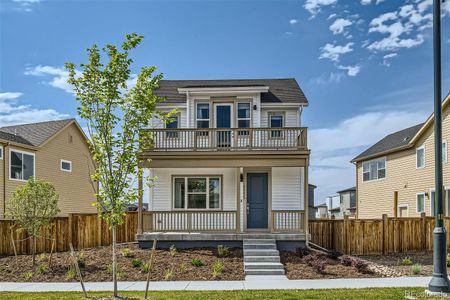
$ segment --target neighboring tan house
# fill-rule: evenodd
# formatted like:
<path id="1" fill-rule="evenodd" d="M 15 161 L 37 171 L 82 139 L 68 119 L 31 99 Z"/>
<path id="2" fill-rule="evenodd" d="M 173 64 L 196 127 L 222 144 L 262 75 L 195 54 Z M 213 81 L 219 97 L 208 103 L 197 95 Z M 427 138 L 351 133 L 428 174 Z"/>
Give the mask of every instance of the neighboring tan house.
<path id="1" fill-rule="evenodd" d="M 327 207 L 326 203 L 324 203 L 317 205 L 315 208 L 315 218 L 317 219 L 321 219 L 328 218 L 328 205 Z"/>
<path id="2" fill-rule="evenodd" d="M 247 239 L 260 239 L 249 243 L 265 242 L 269 244 L 276 241 L 277 247 L 282 249 L 306 246 L 308 222 L 308 171 L 310 151 L 307 146 L 307 128 L 302 127 L 302 111 L 309 103 L 295 79 L 252 79 L 248 80 L 162 80 L 154 94 L 167 97 L 166 101 L 156 106 L 160 111 L 179 110 L 168 125 L 154 119 L 153 128 L 148 130 L 152 139 L 151 146 L 140 154 L 141 164 L 147 174 L 157 178 L 152 188 L 145 192 L 149 198 L 148 211 L 140 215 L 137 239 L 144 248 L 150 246 L 155 237 L 161 247 L 173 244 L 184 247 L 224 244 L 245 248 Z"/>
<path id="3" fill-rule="evenodd" d="M 336 192 L 339 194 L 340 200 L 340 207 L 341 217 L 347 215 L 351 217 L 354 217 L 356 212 L 356 201 L 357 203 L 356 194 L 356 187 L 352 187 L 347 189 Z"/>
<path id="4" fill-rule="evenodd" d="M 75 119 L 62 120 L 10 126 L 0 128 L 0 219 L 5 218 L 6 205 L 14 190 L 19 186 L 24 184 L 29 177 L 33 176 L 38 179 L 44 179 L 53 183 L 59 195 L 59 207 L 61 211 L 59 216 L 65 216 L 69 213 L 91 213 L 96 212 L 96 208 L 91 205 L 94 201 L 95 187 L 90 177 L 94 170 L 86 137 Z"/>
<path id="5" fill-rule="evenodd" d="M 352 162 L 356 165 L 357 175 L 357 217 L 362 219 L 367 218 L 381 218 L 384 213 L 389 216 L 410 217 L 418 217 L 424 212 L 427 216 L 434 215 L 435 164 L 434 153 L 434 113 L 423 123 L 389 135 L 356 157 Z M 448 141 L 450 141 L 450 93 L 443 102 L 442 106 L 443 164 L 444 201 L 445 215 L 450 217 L 450 165 L 448 161 Z"/>

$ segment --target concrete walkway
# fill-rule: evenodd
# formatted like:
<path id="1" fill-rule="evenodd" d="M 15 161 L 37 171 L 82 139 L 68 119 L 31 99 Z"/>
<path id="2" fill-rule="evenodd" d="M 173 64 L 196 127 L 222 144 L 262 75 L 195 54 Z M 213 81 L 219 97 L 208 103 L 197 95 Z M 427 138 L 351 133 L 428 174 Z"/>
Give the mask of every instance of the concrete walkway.
<path id="1" fill-rule="evenodd" d="M 283 276 L 247 276 L 246 281 L 171 281 L 167 282 L 163 281 L 150 283 L 150 291 L 157 291 L 180 290 L 248 290 L 281 289 L 326 289 L 349 288 L 365 288 L 388 287 L 426 287 L 429 282 L 431 277 L 415 277 L 381 278 L 349 279 L 328 279 L 306 280 L 288 280 Z M 79 283 L 26 283 L 0 282 L 0 292 L 8 291 L 29 292 L 62 291 L 81 291 L 81 287 Z M 141 291 L 145 290 L 146 282 L 141 281 L 119 282 L 118 286 L 121 291 Z M 85 285 L 87 290 L 92 291 L 108 291 L 112 290 L 112 282 L 87 282 Z"/>

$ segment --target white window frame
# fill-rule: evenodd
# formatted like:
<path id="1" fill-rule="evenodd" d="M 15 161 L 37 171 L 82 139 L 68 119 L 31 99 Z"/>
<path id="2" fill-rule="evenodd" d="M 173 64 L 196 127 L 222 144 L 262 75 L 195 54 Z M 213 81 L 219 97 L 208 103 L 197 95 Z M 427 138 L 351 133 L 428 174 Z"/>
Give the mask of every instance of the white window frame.
<path id="1" fill-rule="evenodd" d="M 60 162 L 60 170 L 66 172 L 72 172 L 72 161 L 61 159 Z M 65 163 L 69 163 L 70 167 L 70 169 L 69 170 L 63 169 L 62 164 Z"/>
<path id="2" fill-rule="evenodd" d="M 222 191 L 222 184 L 223 180 L 221 175 L 207 175 L 203 176 L 199 175 L 176 175 L 172 177 L 172 209 L 178 211 L 195 211 L 199 210 L 204 211 L 218 211 L 222 210 L 222 196 L 223 198 Z M 188 179 L 194 179 L 197 178 L 206 178 L 206 208 L 188 208 L 188 193 L 189 195 L 188 186 Z M 219 208 L 209 208 L 209 182 L 210 178 L 219 178 Z M 175 180 L 180 178 L 184 179 L 185 188 L 184 203 L 184 208 L 175 208 Z M 204 194 L 198 192 L 196 193 L 190 193 L 193 194 Z"/>
<path id="3" fill-rule="evenodd" d="M 446 147 L 445 148 L 446 151 L 442 151 L 442 155 L 443 161 L 442 159 L 443 164 L 447 164 L 448 162 L 448 144 L 447 140 L 443 140 L 442 142 L 443 146 L 445 144 Z"/>
<path id="4" fill-rule="evenodd" d="M 236 128 L 239 128 L 239 121 L 249 121 L 249 127 L 242 127 L 243 129 L 246 128 L 251 128 L 252 126 L 252 103 L 249 101 L 243 101 L 241 102 L 237 102 L 236 105 Z M 239 105 L 242 104 L 248 104 L 249 106 L 249 117 L 247 118 L 239 118 Z"/>
<path id="5" fill-rule="evenodd" d="M 12 152 L 16 152 L 18 153 L 25 154 L 33 156 L 33 173 L 32 177 L 35 178 L 36 178 L 36 160 L 35 153 L 25 151 L 11 148 L 9 150 L 9 166 L 8 171 L 9 175 L 8 175 L 10 180 L 15 181 L 25 182 L 28 180 L 12 178 L 11 175 L 11 158 Z M 23 160 L 22 162 L 22 169 L 23 169 Z M 23 170 L 22 170 L 22 174 L 23 174 Z"/>
<path id="6" fill-rule="evenodd" d="M 196 102 L 195 109 L 195 128 L 199 128 L 198 125 L 198 121 L 208 121 L 208 128 L 211 128 L 211 104 L 210 102 L 206 102 L 202 101 L 203 102 Z M 207 104 L 208 106 L 209 114 L 209 118 L 207 119 L 199 119 L 198 116 L 198 107 L 199 103 L 201 105 Z M 207 128 L 201 128 L 199 129 L 203 129 L 207 130 Z"/>
<path id="7" fill-rule="evenodd" d="M 426 202 L 425 197 L 426 199 L 426 193 L 420 192 L 421 193 L 416 193 L 416 212 L 418 213 L 422 213 L 426 211 L 426 206 L 425 208 Z M 419 211 L 418 208 L 419 206 L 418 205 L 419 195 L 422 195 L 423 197 L 423 211 Z"/>
<path id="8" fill-rule="evenodd" d="M 421 146 L 421 147 L 416 148 L 416 169 L 421 169 L 425 168 L 426 164 L 426 151 L 425 146 Z M 419 166 L 418 163 L 419 162 L 418 157 L 418 152 L 421 150 L 423 150 L 423 166 Z"/>
<path id="9" fill-rule="evenodd" d="M 362 182 L 372 182 L 376 181 L 385 180 L 387 176 L 387 157 L 381 157 L 379 158 L 378 158 L 363 162 L 361 166 L 362 170 Z M 378 169 L 378 163 L 377 166 L 377 177 L 376 179 L 372 179 L 364 180 L 364 166 L 365 164 L 369 164 L 369 175 L 370 173 L 370 163 L 374 162 L 375 161 L 381 161 L 379 160 L 384 160 L 384 167 L 385 173 L 383 178 L 378 178 L 378 171 L 383 169 Z"/>
<path id="10" fill-rule="evenodd" d="M 4 154 L 4 149 L 3 145 L 0 145 L 0 160 L 3 160 Z"/>
<path id="11" fill-rule="evenodd" d="M 409 217 L 409 205 L 407 204 L 398 204 L 397 211 L 397 216 L 400 217 L 400 209 L 402 208 L 406 208 L 407 210 L 407 216 L 403 216 L 405 217 Z"/>

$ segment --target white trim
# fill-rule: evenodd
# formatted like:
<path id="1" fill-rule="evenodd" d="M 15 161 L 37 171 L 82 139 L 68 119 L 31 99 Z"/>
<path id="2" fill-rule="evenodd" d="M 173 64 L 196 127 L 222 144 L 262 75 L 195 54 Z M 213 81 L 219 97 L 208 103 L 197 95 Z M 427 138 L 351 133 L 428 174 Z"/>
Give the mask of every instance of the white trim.
<path id="1" fill-rule="evenodd" d="M 178 88 L 178 92 L 181 94 L 191 93 L 202 94 L 214 94 L 218 93 L 237 92 L 249 92 L 254 93 L 261 92 L 268 92 L 269 88 L 268 86 L 249 86 L 247 87 L 225 87 L 213 88 L 209 87 L 201 88 Z"/>
<path id="2" fill-rule="evenodd" d="M 446 139 L 444 140 L 442 140 L 442 144 L 445 144 L 446 146 L 446 152 L 444 152 L 446 153 L 442 152 L 443 162 L 441 163 L 446 164 L 448 163 L 448 143 Z M 445 157 L 445 161 L 444 159 Z"/>
<path id="3" fill-rule="evenodd" d="M 380 157 L 366 161 L 363 161 L 361 164 L 361 174 L 362 178 L 361 179 L 363 183 L 374 182 L 385 180 L 387 177 L 387 168 L 388 164 L 387 160 L 387 156 L 382 156 L 384 157 Z M 385 169 L 385 176 L 382 178 L 378 178 L 378 165 L 377 168 L 377 179 L 374 179 L 364 180 L 364 164 L 372 162 L 379 160 L 384 160 L 385 166 L 384 171 Z"/>
<path id="4" fill-rule="evenodd" d="M 416 194 L 416 212 L 418 213 L 422 213 L 426 211 L 426 210 L 425 204 L 426 206 L 425 194 L 427 193 L 421 192 L 417 193 Z M 423 207 L 423 211 L 419 211 L 418 208 L 418 202 L 419 198 L 418 197 L 419 195 L 423 195 L 423 201 L 424 199 Z"/>
<path id="5" fill-rule="evenodd" d="M 217 107 L 220 106 L 229 106 L 230 108 L 230 128 L 234 128 L 234 116 L 233 112 L 234 110 L 233 103 L 223 102 L 225 103 L 214 103 L 213 107 L 214 119 L 214 128 L 217 128 L 217 123 L 218 119 L 217 114 Z"/>
<path id="6" fill-rule="evenodd" d="M 61 159 L 60 162 L 60 170 L 66 172 L 72 172 L 72 161 Z M 69 163 L 70 167 L 70 169 L 68 170 L 62 168 L 62 164 L 63 162 L 65 163 Z"/>
<path id="7" fill-rule="evenodd" d="M 450 215 L 449 212 L 450 212 L 449 210 L 450 208 L 448 204 L 449 204 L 450 198 L 450 186 L 445 186 L 444 189 L 445 197 L 445 201 L 444 205 L 445 211 L 444 215 L 447 216 L 449 216 Z"/>
<path id="8" fill-rule="evenodd" d="M 195 108 L 194 128 L 198 128 L 198 121 L 208 121 L 208 128 L 212 127 L 211 126 L 211 104 L 210 102 L 206 102 L 202 101 L 200 102 L 196 102 L 195 105 L 194 110 Z M 198 119 L 197 112 L 198 114 L 198 105 L 200 104 L 207 104 L 208 106 L 208 112 L 209 118 L 207 119 Z"/>
<path id="9" fill-rule="evenodd" d="M 426 164 L 426 151 L 425 146 L 421 146 L 416 148 L 416 169 L 421 169 L 425 168 Z M 417 154 L 419 150 L 423 150 L 423 166 L 418 166 L 418 154 Z"/>
<path id="10" fill-rule="evenodd" d="M 215 211 L 222 210 L 222 179 L 221 175 L 204 175 L 206 176 L 198 175 L 173 175 L 172 178 L 172 210 L 177 211 L 193 211 L 200 210 L 211 211 Z M 188 197 L 189 193 L 188 188 L 188 180 L 195 178 L 206 179 L 206 189 L 205 193 L 196 192 L 199 194 L 206 194 L 206 208 L 188 208 Z M 210 195 L 209 186 L 209 182 L 211 178 L 218 179 L 219 181 L 219 208 L 209 208 L 209 193 Z M 184 180 L 185 187 L 184 198 L 184 208 L 175 208 L 175 180 L 180 178 Z"/>
<path id="11" fill-rule="evenodd" d="M 12 148 L 10 148 L 9 151 L 9 166 L 8 170 L 9 176 L 8 174 L 9 180 L 16 181 L 25 182 L 28 180 L 21 179 L 11 178 L 11 153 L 14 152 L 25 154 L 33 156 L 33 177 L 36 178 L 36 160 L 35 153 L 25 151 Z M 23 166 L 23 161 L 22 164 Z"/>
<path id="12" fill-rule="evenodd" d="M 3 145 L 0 145 L 0 160 L 3 160 L 4 154 L 4 149 Z"/>
<path id="13" fill-rule="evenodd" d="M 407 216 L 402 216 L 405 217 L 409 217 L 409 205 L 407 204 L 398 204 L 397 211 L 397 216 L 400 217 L 400 209 L 402 208 L 406 208 L 407 210 Z"/>
<path id="14" fill-rule="evenodd" d="M 435 188 L 430 188 L 429 190 L 429 194 L 430 210 L 430 216 L 435 216 L 434 214 L 434 210 L 432 209 L 434 205 L 432 199 L 433 201 L 432 194 L 433 193 L 435 193 Z M 444 208 L 445 210 L 445 207 Z"/>
<path id="15" fill-rule="evenodd" d="M 261 106 L 261 108 L 278 108 L 276 107 L 283 108 L 299 108 L 306 105 L 303 103 L 262 103 Z"/>

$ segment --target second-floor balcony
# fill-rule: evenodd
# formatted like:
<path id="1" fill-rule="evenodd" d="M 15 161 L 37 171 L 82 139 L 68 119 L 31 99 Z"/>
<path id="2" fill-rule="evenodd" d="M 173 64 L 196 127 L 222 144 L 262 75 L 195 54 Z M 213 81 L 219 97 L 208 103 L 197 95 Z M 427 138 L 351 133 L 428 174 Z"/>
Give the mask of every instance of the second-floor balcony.
<path id="1" fill-rule="evenodd" d="M 286 127 L 282 128 L 196 128 L 164 129 L 146 129 L 143 133 L 149 140 L 147 151 L 223 151 L 260 150 L 307 150 L 307 128 L 303 127 Z"/>

